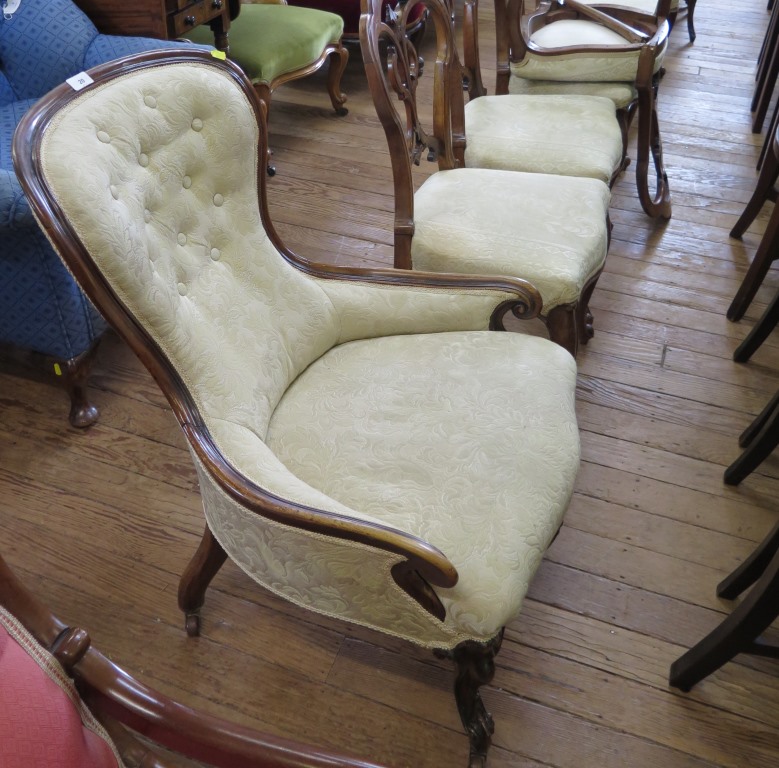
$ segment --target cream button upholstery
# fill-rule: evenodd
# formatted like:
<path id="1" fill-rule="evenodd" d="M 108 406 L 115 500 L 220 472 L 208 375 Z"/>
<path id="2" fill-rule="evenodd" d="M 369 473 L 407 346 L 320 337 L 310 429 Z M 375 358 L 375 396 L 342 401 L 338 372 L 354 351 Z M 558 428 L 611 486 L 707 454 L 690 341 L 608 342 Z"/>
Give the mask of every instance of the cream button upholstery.
<path id="1" fill-rule="evenodd" d="M 181 283 L 178 283 L 177 288 L 179 295 L 184 296 L 187 294 L 187 286 L 183 283 L 179 282 Z"/>
<path id="2" fill-rule="evenodd" d="M 157 101 L 155 97 L 148 95 L 144 97 L 144 103 L 150 108 L 156 108 L 157 104 Z"/>
<path id="3" fill-rule="evenodd" d="M 185 189 L 189 189 L 191 186 L 192 182 L 190 177 L 185 175 L 182 181 L 182 184 Z"/>
<path id="4" fill-rule="evenodd" d="M 216 248 L 212 248 L 210 252 L 210 256 L 213 261 L 217 261 L 221 258 L 221 254 L 220 250 Z"/>
<path id="5" fill-rule="evenodd" d="M 148 209 L 144 209 L 144 221 L 148 224 L 151 220 L 151 213 Z"/>
<path id="6" fill-rule="evenodd" d="M 97 136 L 98 140 L 102 142 L 103 143 L 110 143 L 110 137 L 108 133 L 104 131 L 100 130 L 102 131 L 98 131 Z"/>
<path id="7" fill-rule="evenodd" d="M 141 153 L 138 158 L 139 164 L 143 167 L 147 167 L 149 163 L 149 159 L 147 154 L 143 153 Z"/>
<path id="8" fill-rule="evenodd" d="M 116 186 L 115 185 L 111 185 L 109 189 L 112 196 L 115 200 L 118 200 L 119 196 L 118 190 Z"/>
<path id="9" fill-rule="evenodd" d="M 224 202 L 224 197 L 220 194 L 218 193 L 214 195 L 213 200 L 214 205 L 218 207 L 222 206 Z"/>
<path id="10" fill-rule="evenodd" d="M 203 122 L 202 120 L 198 118 L 194 118 L 192 121 L 191 126 L 193 130 L 198 131 L 198 132 L 202 130 L 203 126 Z"/>
<path id="11" fill-rule="evenodd" d="M 185 234 L 180 232 L 177 236 L 177 240 L 178 244 L 184 246 L 187 242 L 187 238 Z"/>

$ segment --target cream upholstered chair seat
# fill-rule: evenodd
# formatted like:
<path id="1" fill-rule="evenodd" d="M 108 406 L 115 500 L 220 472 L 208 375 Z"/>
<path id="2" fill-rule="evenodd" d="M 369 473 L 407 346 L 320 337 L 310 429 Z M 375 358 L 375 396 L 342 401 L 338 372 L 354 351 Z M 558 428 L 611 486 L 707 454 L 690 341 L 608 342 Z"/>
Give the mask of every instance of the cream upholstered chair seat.
<path id="1" fill-rule="evenodd" d="M 608 99 L 575 95 L 567 96 L 544 95 L 540 96 L 483 96 L 464 104 L 467 141 L 464 164 L 470 168 L 483 168 L 596 178 L 609 184 L 622 168 L 623 150 L 622 137 L 613 102 Z"/>
<path id="2" fill-rule="evenodd" d="M 524 280 L 386 270 L 341 270 L 303 261 L 285 249 L 268 219 L 262 163 L 266 150 L 265 105 L 237 65 L 186 49 L 120 61 L 89 72 L 95 82 L 77 93 L 64 84 L 25 115 L 15 139 L 15 164 L 31 204 L 69 268 L 99 309 L 143 360 L 163 389 L 188 440 L 199 478 L 207 526 L 200 548 L 183 576 L 178 597 L 194 635 L 207 586 L 228 556 L 260 584 L 306 608 L 380 630 L 450 655 L 458 666 L 457 701 L 477 761 L 483 762 L 493 729 L 477 690 L 491 679 L 503 626 L 515 617 L 542 556 L 560 524 L 574 484 L 580 452 L 574 409 L 575 361 L 562 347 L 542 338 L 498 332 L 505 312 L 533 318 L 542 305 L 537 291 Z M 584 183 L 608 190 L 600 180 L 579 179 Z"/>
<path id="3" fill-rule="evenodd" d="M 428 178 L 414 195 L 415 231 L 411 246 L 412 260 L 416 268 L 428 271 L 450 271 L 481 274 L 521 275 L 535 285 L 541 295 L 545 312 L 576 302 L 587 284 L 603 268 L 608 248 L 607 213 L 611 195 L 606 184 L 596 179 L 569 177 L 544 174 L 465 168 L 439 172 Z"/>
<path id="4" fill-rule="evenodd" d="M 530 35 L 529 41 L 540 49 L 549 50 L 593 46 L 601 48 L 590 53 L 581 50 L 568 54 L 562 52 L 552 57 L 539 55 L 530 46 L 522 61 L 511 63 L 511 74 L 516 77 L 537 80 L 553 80 L 571 82 L 615 83 L 620 82 L 631 84 L 636 80 L 640 55 L 640 49 L 618 50 L 625 47 L 625 39 L 620 34 L 597 23 L 583 19 L 561 19 L 538 29 Z M 654 60 L 653 73 L 660 71 L 667 47 L 667 38 Z M 610 46 L 615 47 L 614 51 L 602 50 Z"/>

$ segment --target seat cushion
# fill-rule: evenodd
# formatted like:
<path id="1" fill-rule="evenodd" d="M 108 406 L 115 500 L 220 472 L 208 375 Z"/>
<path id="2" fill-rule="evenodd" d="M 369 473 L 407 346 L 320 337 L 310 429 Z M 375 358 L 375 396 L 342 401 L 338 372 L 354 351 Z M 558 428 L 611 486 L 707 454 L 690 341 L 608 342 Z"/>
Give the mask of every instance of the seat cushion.
<path id="1" fill-rule="evenodd" d="M 529 79 L 522 76 L 522 66 L 510 64 L 511 74 L 509 82 L 509 93 L 516 95 L 578 95 L 597 96 L 610 99 L 617 109 L 623 109 L 637 99 L 637 92 L 632 83 L 604 82 L 590 82 L 586 83 L 546 80 Z"/>
<path id="2" fill-rule="evenodd" d="M 263 82 L 272 85 L 277 78 L 288 73 L 307 67 L 319 59 L 327 45 L 339 41 L 343 31 L 343 19 L 335 14 L 317 10 L 283 5 L 243 4 L 238 17 L 231 23 L 229 33 L 230 57 L 238 63 L 254 83 Z M 213 34 L 207 26 L 201 26 L 188 33 L 187 38 L 199 43 L 213 43 Z"/>
<path id="3" fill-rule="evenodd" d="M 314 8 L 338 14 L 344 21 L 344 36 L 355 38 L 359 35 L 359 22 L 361 10 L 360 5 L 360 0 L 288 0 L 289 5 L 310 8 Z M 426 12 L 425 5 L 417 5 L 411 11 L 411 22 L 421 22 Z M 390 5 L 390 0 L 384 0 L 383 4 L 385 8 Z"/>
<path id="4" fill-rule="evenodd" d="M 72 682 L 55 658 L 45 651 L 13 616 L 0 605 L 0 744 L 0 762 L 4 768 L 31 768 L 35 766 L 55 766 L 59 768 L 116 768 L 123 765 L 116 749 L 104 729 L 82 702 Z"/>
<path id="5" fill-rule="evenodd" d="M 545 313 L 557 306 L 576 302 L 586 282 L 603 267 L 607 248 L 607 212 L 610 196 L 607 184 L 595 179 L 465 168 L 435 173 L 425 181 L 415 195 L 415 232 L 412 244 L 412 258 L 415 268 L 429 271 L 505 275 L 524 278 L 533 283 L 541 294 Z"/>
<path id="6" fill-rule="evenodd" d="M 658 3 L 657 0 L 613 0 L 604 2 L 604 0 L 579 0 L 584 4 L 598 6 L 616 6 L 629 8 L 651 15 L 655 15 Z M 672 0 L 670 6 L 671 12 L 678 11 L 679 0 Z"/>
<path id="7" fill-rule="evenodd" d="M 465 112 L 467 144 L 465 158 L 467 167 L 511 170 L 596 178 L 608 183 L 621 164 L 623 149 L 621 130 L 616 119 L 614 103 L 610 99 L 582 96 L 518 96 L 485 96 L 466 103 Z"/>
<path id="8" fill-rule="evenodd" d="M 514 74 L 525 78 L 581 82 L 633 82 L 636 76 L 640 51 L 633 45 L 624 50 L 628 43 L 617 33 L 595 22 L 578 19 L 565 19 L 548 24 L 532 34 L 529 40 L 540 49 L 550 50 L 570 47 L 587 46 L 614 47 L 613 51 L 594 50 L 566 53 L 550 56 L 528 51 L 522 61 L 514 64 L 511 69 Z M 654 72 L 658 71 L 662 65 L 667 42 L 656 58 Z"/>
<path id="9" fill-rule="evenodd" d="M 442 550 L 459 571 L 459 582 L 452 590 L 437 590 L 447 610 L 447 629 L 481 639 L 492 636 L 518 613 L 531 579 L 558 528 L 571 495 L 579 459 L 579 442 L 574 410 L 575 364 L 568 352 L 546 340 L 525 335 L 484 331 L 383 337 L 337 345 L 309 367 L 289 388 L 272 415 L 266 443 L 291 472 L 338 502 L 419 537 Z"/>

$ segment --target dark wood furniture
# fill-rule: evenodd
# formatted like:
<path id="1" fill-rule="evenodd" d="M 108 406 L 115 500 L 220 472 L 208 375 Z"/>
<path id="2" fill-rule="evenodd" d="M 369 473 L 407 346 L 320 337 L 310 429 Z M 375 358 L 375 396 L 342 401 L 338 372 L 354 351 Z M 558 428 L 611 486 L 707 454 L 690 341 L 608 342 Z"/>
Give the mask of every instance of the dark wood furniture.
<path id="1" fill-rule="evenodd" d="M 205 24 L 209 25 L 214 33 L 216 47 L 223 51 L 228 49 L 228 31 L 230 23 L 240 12 L 240 0 L 134 0 L 130 3 L 123 0 L 75 0 L 76 4 L 87 14 L 102 33 L 156 37 L 162 39 L 177 39 L 196 27 Z"/>
<path id="2" fill-rule="evenodd" d="M 93 647 L 88 635 L 83 629 L 69 626 L 61 621 L 20 582 L 0 555 L 0 604 L 24 625 L 42 647 L 52 654 L 75 682 L 80 695 L 91 711 L 108 732 L 127 766 L 154 766 L 158 768 L 177 768 L 182 763 L 156 751 L 155 745 L 219 768 L 380 768 L 376 764 L 256 731 L 191 708 L 152 689 L 126 672 Z M 143 735 L 143 742 L 135 734 Z"/>

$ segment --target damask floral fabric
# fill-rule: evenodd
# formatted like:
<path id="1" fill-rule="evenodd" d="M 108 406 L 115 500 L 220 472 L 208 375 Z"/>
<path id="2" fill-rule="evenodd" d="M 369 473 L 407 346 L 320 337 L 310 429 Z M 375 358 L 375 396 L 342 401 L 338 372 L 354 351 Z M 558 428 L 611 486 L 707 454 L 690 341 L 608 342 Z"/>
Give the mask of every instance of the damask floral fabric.
<path id="1" fill-rule="evenodd" d="M 623 152 L 622 135 L 615 113 L 615 106 L 609 99 L 577 95 L 503 96 L 483 96 L 469 101 L 465 107 L 467 144 L 465 154 L 466 167 L 487 168 L 595 178 L 608 183 L 620 166 Z"/>
<path id="2" fill-rule="evenodd" d="M 530 281 L 541 292 L 545 313 L 559 305 L 577 302 L 585 283 L 604 265 L 608 242 L 607 216 L 610 194 L 607 184 L 599 180 L 530 173 L 465 168 L 439 172 L 429 177 L 415 194 L 415 233 L 412 243 L 412 260 L 417 269 L 514 276 Z"/>

